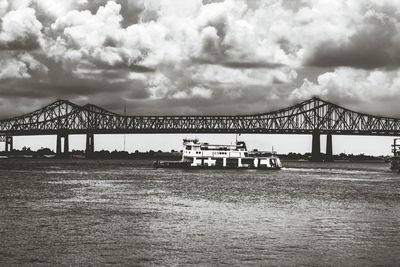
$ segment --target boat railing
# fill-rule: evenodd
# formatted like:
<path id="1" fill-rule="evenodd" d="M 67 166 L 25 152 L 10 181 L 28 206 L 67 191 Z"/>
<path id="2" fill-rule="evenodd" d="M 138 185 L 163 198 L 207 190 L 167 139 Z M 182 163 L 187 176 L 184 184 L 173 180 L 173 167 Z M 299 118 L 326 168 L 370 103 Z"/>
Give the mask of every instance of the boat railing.
<path id="1" fill-rule="evenodd" d="M 254 156 L 264 156 L 275 155 L 277 154 L 276 151 L 248 151 L 248 154 Z"/>

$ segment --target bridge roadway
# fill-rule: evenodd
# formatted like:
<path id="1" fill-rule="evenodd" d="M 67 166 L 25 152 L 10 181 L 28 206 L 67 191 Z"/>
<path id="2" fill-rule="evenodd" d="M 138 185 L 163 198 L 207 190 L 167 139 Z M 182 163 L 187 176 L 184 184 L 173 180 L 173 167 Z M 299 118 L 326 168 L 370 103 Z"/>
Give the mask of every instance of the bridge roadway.
<path id="1" fill-rule="evenodd" d="M 320 149 L 320 135 L 327 135 L 326 161 L 332 159 L 332 135 L 359 135 L 400 136 L 400 119 L 373 115 L 354 111 L 315 97 L 289 107 L 266 113 L 247 115 L 223 116 L 126 116 L 112 112 L 91 104 L 80 106 L 65 100 L 59 100 L 33 112 L 16 117 L 0 121 L 0 141 L 5 142 L 5 151 L 10 154 L 13 149 L 13 136 L 24 135 L 57 135 L 56 154 L 68 153 L 69 147 L 69 134 L 86 134 L 86 154 L 94 153 L 94 134 L 150 133 L 236 133 L 281 134 L 307 134 L 312 135 L 312 159 L 316 161 L 322 160 Z M 62 139 L 65 143 L 62 149 Z"/>

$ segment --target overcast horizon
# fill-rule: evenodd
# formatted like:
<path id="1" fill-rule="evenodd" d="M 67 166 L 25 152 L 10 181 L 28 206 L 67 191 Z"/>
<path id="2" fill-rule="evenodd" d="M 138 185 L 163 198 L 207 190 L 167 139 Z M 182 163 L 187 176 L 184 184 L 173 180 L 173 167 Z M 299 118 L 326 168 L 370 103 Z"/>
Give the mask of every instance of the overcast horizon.
<path id="1" fill-rule="evenodd" d="M 78 104 L 91 103 L 121 114 L 125 106 L 129 115 L 251 114 L 272 111 L 316 96 L 353 110 L 366 113 L 400 118 L 400 32 L 400 2 L 392 0 L 375 1 L 283 0 L 227 0 L 223 1 L 189 0 L 164 1 L 156 0 L 76 0 L 64 1 L 42 0 L 0 0 L 0 118 L 4 119 L 29 112 L 42 107 L 57 99 L 66 99 Z M 368 140 L 373 147 L 371 154 L 389 154 L 391 138 L 384 137 L 378 138 L 334 137 L 340 144 L 334 142 L 334 153 L 341 152 L 347 147 L 350 153 L 368 153 L 363 140 Z M 254 148 L 269 147 L 271 142 L 285 153 L 294 146 L 293 152 L 304 152 L 309 137 L 293 137 L 293 146 L 286 136 L 267 136 L 271 141 L 266 142 L 263 137 L 246 137 Z M 32 142 L 34 147 L 53 146 L 39 143 L 30 137 L 23 140 L 17 137 L 16 147 Z M 111 142 L 100 137 L 95 149 L 107 148 Z M 144 135 L 141 140 L 150 148 L 153 137 Z M 164 138 L 175 144 L 178 136 Z M 219 137 L 209 137 L 213 140 L 224 141 Z M 77 145 L 81 141 L 72 141 L 71 146 Z M 116 136 L 116 140 L 122 140 L 122 136 Z"/>

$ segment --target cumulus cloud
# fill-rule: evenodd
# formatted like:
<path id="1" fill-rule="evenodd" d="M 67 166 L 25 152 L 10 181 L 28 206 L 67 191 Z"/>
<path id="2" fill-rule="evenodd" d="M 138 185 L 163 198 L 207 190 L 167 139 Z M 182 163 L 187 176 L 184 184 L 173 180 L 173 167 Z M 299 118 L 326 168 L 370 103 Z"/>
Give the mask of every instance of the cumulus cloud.
<path id="1" fill-rule="evenodd" d="M 0 62 L 2 66 L 2 68 L 0 71 L 0 79 L 15 78 L 27 78 L 31 76 L 28 74 L 28 70 L 27 65 L 20 61 L 13 59 L 10 60 L 6 61 L 1 60 Z"/>
<path id="2" fill-rule="evenodd" d="M 30 55 L 26 53 L 21 54 L 14 58 L 0 59 L 0 65 L 3 67 L 0 71 L 0 79 L 23 78 L 29 78 L 33 76 L 38 77 L 40 75 L 47 74 L 48 68 Z"/>
<path id="3" fill-rule="evenodd" d="M 365 14 L 356 21 L 356 25 L 353 29 L 354 32 L 347 38 L 340 40 L 340 42 L 329 42 L 325 41 L 320 43 L 309 57 L 307 63 L 311 65 L 320 66 L 353 66 L 358 68 L 371 69 L 379 67 L 388 67 L 399 66 L 400 62 L 398 55 L 400 51 L 400 47 L 399 43 L 400 37 L 399 33 L 400 25 L 400 16 L 393 12 L 397 7 L 389 4 L 386 8 L 370 6 L 368 10 L 366 6 L 359 8 L 365 10 Z"/>
<path id="4" fill-rule="evenodd" d="M 51 31 L 57 38 L 48 42 L 49 55 L 61 61 L 67 58 L 69 63 L 77 65 L 78 63 L 86 60 L 101 68 L 108 68 L 113 67 L 117 68 L 124 67 L 139 72 L 152 72 L 152 68 L 140 64 L 144 59 L 148 50 L 148 34 L 144 28 L 135 24 L 124 29 L 121 24 L 123 18 L 121 14 L 121 5 L 109 0 L 105 6 L 100 6 L 94 15 L 88 10 L 79 11 L 75 10 L 70 11 L 64 15 L 57 18 L 55 22 L 51 25 Z"/>
<path id="5" fill-rule="evenodd" d="M 17 10 L 8 12 L 1 20 L 0 39 L 0 49 L 19 50 L 28 50 L 37 48 L 40 46 L 40 42 L 42 25 L 36 18 L 35 14 L 35 10 L 31 8 L 23 8 Z"/>
<path id="6" fill-rule="evenodd" d="M 308 98 L 312 96 L 326 96 L 332 99 L 342 100 L 351 99 L 359 101 L 391 97 L 400 96 L 400 72 L 399 70 L 391 71 L 374 70 L 372 71 L 358 69 L 356 70 L 346 67 L 338 68 L 331 72 L 327 72 L 319 76 L 316 83 L 305 80 L 301 86 L 293 91 L 292 95 L 297 98 Z"/>
<path id="7" fill-rule="evenodd" d="M 384 114 L 388 114 L 394 116 L 398 116 L 398 110 L 391 105 L 385 106 L 385 102 L 390 103 L 400 100 L 400 70 L 396 70 L 386 71 L 377 69 L 372 71 L 359 69 L 355 70 L 348 67 L 340 67 L 331 72 L 327 72 L 319 76 L 316 82 L 310 82 L 306 78 L 301 86 L 292 91 L 290 98 L 297 100 L 303 100 L 315 96 L 338 103 L 349 103 L 357 106 L 362 106 L 365 112 L 379 111 Z"/>
<path id="8" fill-rule="evenodd" d="M 206 88 L 200 87 L 192 87 L 188 92 L 184 91 L 179 91 L 172 95 L 172 98 L 180 99 L 183 98 L 192 98 L 190 97 L 197 98 L 211 98 L 212 96 L 212 90 Z"/>
<path id="9" fill-rule="evenodd" d="M 260 112 L 270 108 L 286 106 L 288 102 L 314 95 L 318 95 L 343 102 L 359 99 L 367 101 L 381 101 L 385 98 L 400 99 L 397 93 L 400 44 L 400 17 L 398 0 L 373 1 L 319 0 L 301 1 L 279 0 L 177 0 L 172 2 L 168 0 L 74 0 L 64 1 L 42 0 L 0 0 L 0 61 L 4 67 L 0 72 L 0 91 L 5 98 L 5 89 L 15 88 L 7 97 L 11 97 L 14 90 L 16 96 L 47 100 L 51 95 L 74 99 L 90 99 L 110 108 L 118 108 L 124 100 L 132 104 L 137 112 L 151 113 L 155 105 L 159 108 L 159 112 L 220 113 Z"/>

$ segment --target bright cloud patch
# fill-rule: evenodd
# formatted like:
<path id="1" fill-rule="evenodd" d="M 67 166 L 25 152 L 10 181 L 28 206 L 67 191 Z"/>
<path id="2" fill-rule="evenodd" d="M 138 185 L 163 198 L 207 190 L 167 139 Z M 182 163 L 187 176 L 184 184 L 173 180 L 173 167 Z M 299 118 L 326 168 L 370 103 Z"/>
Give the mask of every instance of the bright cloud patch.
<path id="1" fill-rule="evenodd" d="M 381 70 L 367 71 L 369 70 L 354 70 L 350 68 L 339 68 L 332 72 L 327 72 L 319 76 L 316 83 L 311 82 L 306 79 L 303 84 L 292 92 L 292 97 L 299 99 L 303 99 L 315 96 L 325 97 L 339 101 L 347 100 L 368 101 L 375 99 L 395 97 L 397 99 L 400 95 L 400 70 L 386 72 Z"/>
<path id="2" fill-rule="evenodd" d="M 48 68 L 28 54 L 25 53 L 20 55 L 15 58 L 12 58 L 0 60 L 0 64 L 2 67 L 0 70 L 0 79 L 25 78 L 29 78 L 36 74 L 45 74 L 48 72 Z"/>
<path id="3" fill-rule="evenodd" d="M 8 12 L 1 20 L 0 41 L 0 49 L 21 50 L 28 50 L 37 48 L 40 46 L 40 42 L 42 25 L 36 18 L 35 14 L 35 10 L 31 8 L 23 8 L 17 10 Z"/>

